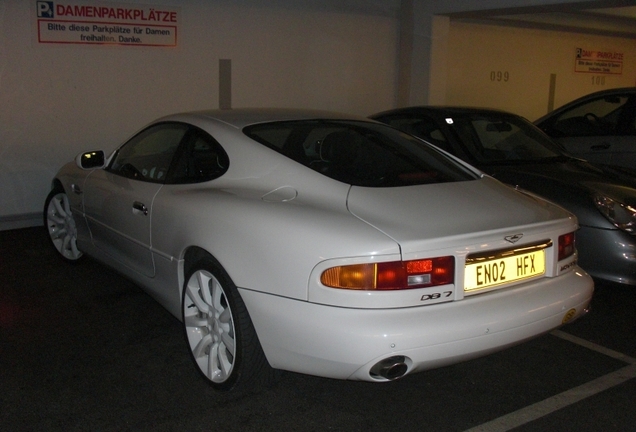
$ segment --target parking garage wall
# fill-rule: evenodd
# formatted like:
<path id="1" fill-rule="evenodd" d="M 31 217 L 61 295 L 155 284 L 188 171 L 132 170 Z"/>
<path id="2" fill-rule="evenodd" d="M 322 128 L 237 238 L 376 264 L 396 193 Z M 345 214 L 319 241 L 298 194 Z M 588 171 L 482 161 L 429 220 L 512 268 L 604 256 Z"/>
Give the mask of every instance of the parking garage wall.
<path id="1" fill-rule="evenodd" d="M 299 0 L 251 1 L 208 1 L 202 0 L 168 1 L 126 0 L 124 7 L 145 7 L 146 12 L 169 8 L 176 13 L 176 38 L 165 46 L 142 46 L 102 43 L 94 35 L 77 43 L 60 42 L 61 32 L 48 31 L 54 42 L 41 43 L 42 28 L 38 29 L 38 10 L 63 4 L 114 7 L 122 4 L 103 1 L 41 1 L 3 0 L 0 4 L 0 167 L 0 230 L 41 224 L 41 210 L 52 179 L 58 168 L 81 151 L 97 149 L 111 150 L 149 121 L 168 113 L 219 107 L 220 88 L 226 107 L 302 107 L 333 110 L 365 115 L 393 106 L 396 84 L 395 63 L 399 23 L 393 9 L 336 8 L 337 2 L 304 2 Z M 225 82 L 220 86 L 220 65 L 224 65 Z M 81 17 L 66 16 L 69 20 L 82 21 Z"/>
<path id="2" fill-rule="evenodd" d="M 636 85 L 636 40 L 606 37 L 596 35 L 467 23 L 451 21 L 447 44 L 446 103 L 451 105 L 478 106 L 502 109 L 517 113 L 533 121 L 547 113 L 550 107 L 555 108 L 586 94 L 601 90 Z M 604 57 L 594 64 L 577 64 L 577 53 L 579 49 L 586 51 L 588 56 L 598 53 Z"/>

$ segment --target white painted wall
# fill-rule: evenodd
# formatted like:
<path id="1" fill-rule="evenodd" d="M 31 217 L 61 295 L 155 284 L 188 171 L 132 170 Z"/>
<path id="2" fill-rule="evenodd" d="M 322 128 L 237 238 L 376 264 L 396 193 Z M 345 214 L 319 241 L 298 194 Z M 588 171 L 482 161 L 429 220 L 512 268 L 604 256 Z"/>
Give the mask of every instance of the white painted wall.
<path id="1" fill-rule="evenodd" d="M 150 120 L 171 112 L 219 107 L 219 59 L 232 61 L 232 106 L 310 107 L 365 115 L 397 106 L 399 74 L 405 75 L 402 92 L 411 103 L 459 104 L 501 108 L 535 119 L 547 111 L 550 74 L 557 74 L 555 106 L 597 89 L 636 85 L 636 41 L 565 33 L 459 23 L 437 13 L 472 9 L 570 2 L 579 0 L 499 0 L 456 2 L 415 0 L 129 0 L 102 3 L 180 7 L 178 47 L 158 48 L 37 44 L 35 0 L 0 0 L 0 219 L 0 230 L 41 223 L 41 210 L 51 180 L 58 168 L 81 151 L 91 149 L 112 149 Z M 618 77 L 605 77 L 604 85 L 592 85 L 591 76 L 573 73 L 574 49 L 584 44 L 583 48 L 617 50 L 625 53 L 624 73 Z M 508 72 L 508 81 L 490 81 L 490 72 Z M 411 20 L 399 11 L 411 11 Z"/>
<path id="2" fill-rule="evenodd" d="M 451 21 L 447 44 L 448 49 L 446 62 L 447 80 L 445 103 L 450 105 L 479 106 L 508 110 L 534 120 L 547 113 L 551 73 L 556 75 L 554 109 L 578 97 L 599 90 L 636 85 L 636 40 L 611 38 L 598 36 L 540 30 L 472 24 Z M 575 50 L 580 47 L 585 49 L 616 51 L 625 53 L 622 75 L 601 75 L 574 72 Z M 498 73 L 504 74 L 508 72 L 508 81 L 500 80 Z M 493 72 L 496 80 L 490 80 Z"/>
<path id="3" fill-rule="evenodd" d="M 52 178 L 59 167 L 81 151 L 93 149 L 112 149 L 146 123 L 166 113 L 218 107 L 218 59 L 230 59 L 232 63 L 232 107 L 258 106 L 318 108 L 367 115 L 393 106 L 395 102 L 398 19 L 391 14 L 304 5 L 303 1 L 241 2 L 190 0 L 173 2 L 128 0 L 126 4 L 166 5 L 181 8 L 178 45 L 174 48 L 37 44 L 35 28 L 36 20 L 35 1 L 0 0 L 0 179 L 0 230 L 40 223 L 40 213 Z"/>

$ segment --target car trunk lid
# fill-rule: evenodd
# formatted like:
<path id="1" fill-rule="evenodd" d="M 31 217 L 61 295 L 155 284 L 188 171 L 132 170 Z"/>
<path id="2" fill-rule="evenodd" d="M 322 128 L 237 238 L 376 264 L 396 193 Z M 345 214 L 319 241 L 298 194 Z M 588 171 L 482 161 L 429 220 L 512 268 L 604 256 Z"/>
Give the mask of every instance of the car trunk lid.
<path id="1" fill-rule="evenodd" d="M 522 232 L 530 234 L 548 230 L 550 226 L 567 223 L 574 227 L 576 223 L 575 217 L 558 206 L 505 185 L 485 175 L 478 180 L 396 188 L 374 188 L 352 187 L 348 199 L 348 207 L 351 213 L 389 236 L 401 245 L 403 254 L 409 254 L 419 250 L 444 249 L 477 243 L 496 234 L 513 235 Z"/>

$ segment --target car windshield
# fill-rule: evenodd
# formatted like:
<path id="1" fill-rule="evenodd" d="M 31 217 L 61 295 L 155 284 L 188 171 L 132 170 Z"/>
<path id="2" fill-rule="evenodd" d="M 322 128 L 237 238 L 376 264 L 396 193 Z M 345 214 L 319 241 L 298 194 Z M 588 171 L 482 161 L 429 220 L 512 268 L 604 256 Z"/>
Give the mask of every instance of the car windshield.
<path id="1" fill-rule="evenodd" d="M 471 180 L 476 178 L 476 174 L 463 167 L 436 149 L 410 136 L 385 125 L 367 122 L 324 120 L 287 121 L 254 125 L 244 129 L 244 133 L 251 138 L 280 153 L 312 169 L 338 181 L 358 186 L 373 187 L 390 187 Z"/>
<path id="2" fill-rule="evenodd" d="M 515 116 L 508 116 L 495 113 L 469 113 L 445 118 L 446 123 L 458 136 L 466 151 L 474 157 L 479 163 L 517 163 L 547 161 L 564 158 L 564 154 L 560 147 L 534 126 L 522 118 Z"/>

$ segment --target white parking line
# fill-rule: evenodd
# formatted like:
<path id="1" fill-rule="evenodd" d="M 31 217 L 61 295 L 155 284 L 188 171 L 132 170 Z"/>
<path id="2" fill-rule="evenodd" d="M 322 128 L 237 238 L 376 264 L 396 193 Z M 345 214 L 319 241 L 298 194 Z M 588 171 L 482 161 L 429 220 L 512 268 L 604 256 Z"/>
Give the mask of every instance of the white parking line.
<path id="1" fill-rule="evenodd" d="M 464 432 L 505 432 L 537 419 L 615 386 L 636 377 L 636 359 L 560 331 L 556 330 L 553 335 L 630 364 L 613 372 L 539 402 L 467 430 Z"/>
<path id="2" fill-rule="evenodd" d="M 622 361 L 626 363 L 632 364 L 636 364 L 636 359 L 628 356 L 622 353 L 609 349 L 588 341 L 584 339 L 577 337 L 567 333 L 560 330 L 554 330 L 551 334 L 558 337 L 569 341 L 605 355 Z"/>

